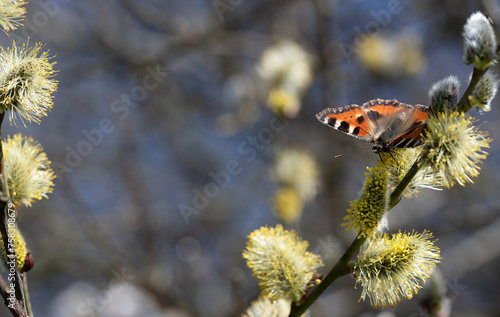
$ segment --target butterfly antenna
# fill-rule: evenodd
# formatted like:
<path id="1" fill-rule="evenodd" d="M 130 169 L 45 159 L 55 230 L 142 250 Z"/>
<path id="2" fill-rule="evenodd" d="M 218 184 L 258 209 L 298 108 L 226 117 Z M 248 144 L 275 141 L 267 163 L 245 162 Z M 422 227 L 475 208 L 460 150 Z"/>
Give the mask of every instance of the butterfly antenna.
<path id="1" fill-rule="evenodd" d="M 334 158 L 339 158 L 343 156 L 344 155 L 354 153 L 360 151 L 365 150 L 371 147 L 364 147 L 366 148 L 361 148 L 350 151 L 342 154 L 336 155 L 335 154 Z"/>

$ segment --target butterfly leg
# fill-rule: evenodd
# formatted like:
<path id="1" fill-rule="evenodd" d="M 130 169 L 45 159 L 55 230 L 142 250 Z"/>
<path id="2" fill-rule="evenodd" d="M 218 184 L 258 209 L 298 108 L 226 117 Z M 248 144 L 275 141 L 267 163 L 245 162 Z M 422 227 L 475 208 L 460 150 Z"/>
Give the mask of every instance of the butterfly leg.
<path id="1" fill-rule="evenodd" d="M 383 155 L 382 157 L 381 152 L 378 153 L 380 159 L 383 164 L 386 164 L 383 159 Z"/>
<path id="2" fill-rule="evenodd" d="M 397 165 L 397 161 L 394 156 L 393 156 L 391 151 L 389 151 L 391 150 L 387 151 L 392 158 Z"/>

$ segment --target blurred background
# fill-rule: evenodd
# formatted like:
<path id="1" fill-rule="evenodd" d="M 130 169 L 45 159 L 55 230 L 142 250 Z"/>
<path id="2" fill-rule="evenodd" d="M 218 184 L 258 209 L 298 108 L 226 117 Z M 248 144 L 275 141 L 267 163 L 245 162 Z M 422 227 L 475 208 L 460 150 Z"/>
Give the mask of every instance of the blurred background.
<path id="1" fill-rule="evenodd" d="M 19 207 L 19 225 L 34 256 L 35 268 L 28 273 L 31 298 L 37 317 L 105 316 L 110 317 L 157 316 L 239 316 L 259 295 L 258 283 L 242 258 L 247 235 L 262 226 L 283 223 L 310 243 L 309 250 L 321 255 L 325 265 L 320 272 L 326 274 L 356 235 L 341 226 L 346 210 L 361 190 L 366 167 L 375 165 L 378 158 L 368 145 L 328 128 L 317 121 L 314 115 L 324 108 L 363 103 L 374 98 L 394 99 L 410 104 L 429 104 L 428 90 L 433 83 L 449 75 L 458 75 L 464 91 L 473 66 L 463 65 L 461 32 L 468 15 L 479 10 L 490 16 L 499 35 L 500 5 L 496 0 L 468 1 L 348 0 L 255 0 L 188 0 L 106 1 L 36 0 L 29 3 L 23 27 L 8 35 L 1 34 L 1 45 L 42 42 L 56 56 L 59 86 L 52 112 L 38 125 L 3 126 L 3 136 L 21 132 L 41 142 L 58 175 L 53 195 L 30 208 Z M 389 214 L 389 232 L 428 229 L 434 233 L 443 258 L 439 266 L 453 316 L 499 316 L 500 278 L 500 143 L 500 98 L 495 99 L 490 113 L 481 114 L 473 110 L 482 131 L 488 131 L 493 141 L 475 183 L 439 191 L 428 190 L 411 199 L 405 199 Z M 361 289 L 350 276 L 336 281 L 311 309 L 312 316 L 425 316 L 419 303 L 425 300 L 426 290 L 388 310 L 374 309 L 366 302 L 358 302 Z M 294 69 L 290 78 L 279 78 L 279 69 Z M 1 316 L 11 315 L 3 307 Z"/>

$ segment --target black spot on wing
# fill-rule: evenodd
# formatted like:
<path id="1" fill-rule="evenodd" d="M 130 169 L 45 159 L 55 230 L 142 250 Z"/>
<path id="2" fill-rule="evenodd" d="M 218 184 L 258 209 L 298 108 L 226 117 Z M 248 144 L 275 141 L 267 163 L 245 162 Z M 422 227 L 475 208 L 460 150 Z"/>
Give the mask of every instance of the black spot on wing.
<path id="1" fill-rule="evenodd" d="M 345 121 L 342 121 L 338 128 L 338 130 L 345 132 L 349 132 L 349 123 Z"/>
<path id="2" fill-rule="evenodd" d="M 360 117 L 359 115 L 356 119 L 356 121 L 360 124 L 365 121 L 364 117 L 360 115 Z"/>
<path id="3" fill-rule="evenodd" d="M 374 122 L 375 122 L 381 117 L 380 113 L 376 111 L 370 110 L 371 111 L 367 111 L 367 115 L 370 120 Z"/>
<path id="4" fill-rule="evenodd" d="M 360 127 L 356 127 L 353 131 L 352 134 L 357 135 L 358 135 L 360 131 Z"/>
<path id="5" fill-rule="evenodd" d="M 328 125 L 332 126 L 333 127 L 335 126 L 336 120 L 335 118 L 328 118 Z"/>

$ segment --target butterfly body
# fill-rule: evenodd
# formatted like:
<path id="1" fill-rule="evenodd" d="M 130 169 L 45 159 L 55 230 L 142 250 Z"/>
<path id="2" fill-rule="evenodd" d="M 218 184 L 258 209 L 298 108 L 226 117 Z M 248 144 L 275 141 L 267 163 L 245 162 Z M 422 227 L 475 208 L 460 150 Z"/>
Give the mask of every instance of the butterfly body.
<path id="1" fill-rule="evenodd" d="M 327 108 L 316 115 L 317 119 L 322 123 L 365 142 L 374 143 L 373 150 L 374 153 L 386 152 L 393 148 L 398 148 L 415 147 L 421 145 L 428 114 L 429 107 L 421 105 L 413 106 L 393 100 L 388 100 L 376 99 L 365 103 L 361 106 L 353 105 L 337 108 Z"/>

